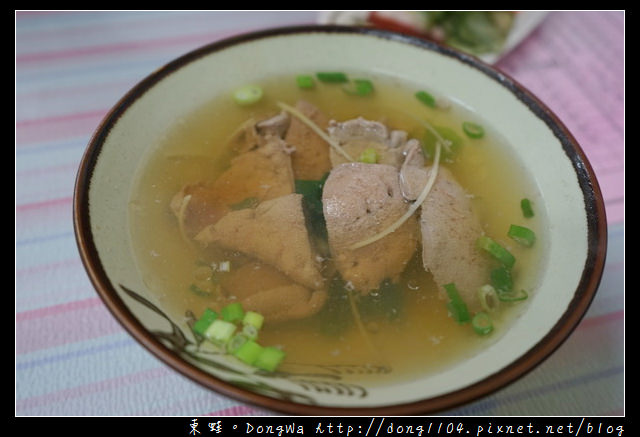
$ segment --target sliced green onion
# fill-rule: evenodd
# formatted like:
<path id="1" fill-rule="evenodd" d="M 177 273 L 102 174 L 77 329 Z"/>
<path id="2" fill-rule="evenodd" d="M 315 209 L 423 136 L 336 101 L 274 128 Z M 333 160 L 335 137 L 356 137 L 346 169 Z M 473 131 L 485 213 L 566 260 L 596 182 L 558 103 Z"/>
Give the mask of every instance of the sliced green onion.
<path id="1" fill-rule="evenodd" d="M 504 293 L 498 293 L 498 297 L 500 301 L 505 302 L 513 302 L 525 300 L 528 298 L 528 294 L 526 290 L 522 289 L 519 291 L 512 291 Z"/>
<path id="2" fill-rule="evenodd" d="M 240 302 L 234 302 L 222 308 L 221 313 L 223 320 L 229 322 L 235 322 L 243 320 L 245 315 L 244 311 Z"/>
<path id="3" fill-rule="evenodd" d="M 453 318 L 460 324 L 468 322 L 471 320 L 470 314 L 466 304 L 461 297 L 454 283 L 450 283 L 443 286 L 450 300 L 447 306 L 448 309 L 452 315 Z"/>
<path id="4" fill-rule="evenodd" d="M 236 302 L 224 307 L 221 311 L 221 315 L 208 308 L 204 311 L 202 315 L 193 325 L 193 331 L 203 336 L 215 345 L 225 348 L 227 353 L 231 354 L 245 363 L 267 371 L 274 371 L 285 357 L 285 352 L 275 347 L 263 347 L 257 341 L 259 330 L 263 326 L 264 318 L 261 314 L 254 311 L 244 312 L 240 303 Z M 242 322 L 242 331 L 237 333 L 238 322 Z"/>
<path id="5" fill-rule="evenodd" d="M 482 335 L 486 335 L 493 331 L 493 325 L 492 321 L 490 317 L 487 313 L 483 312 L 478 312 L 473 318 L 471 323 L 474 330 L 477 334 Z"/>
<path id="6" fill-rule="evenodd" d="M 451 301 L 447 304 L 447 308 L 451 314 L 453 318 L 457 323 L 462 324 L 466 323 L 470 320 L 470 316 L 467 307 L 465 303 L 461 301 Z"/>
<path id="7" fill-rule="evenodd" d="M 420 102 L 429 107 L 434 108 L 436 107 L 436 99 L 429 93 L 425 91 L 419 91 L 415 93 L 415 96 Z"/>
<path id="8" fill-rule="evenodd" d="M 274 371 L 279 365 L 285 357 L 285 352 L 278 348 L 270 346 L 271 347 L 264 347 L 253 364 L 257 368 L 268 371 Z"/>
<path id="9" fill-rule="evenodd" d="M 247 311 L 244 316 L 243 321 L 243 325 L 247 326 L 252 326 L 259 330 L 262 326 L 264 321 L 264 317 L 262 314 L 252 311 Z"/>
<path id="10" fill-rule="evenodd" d="M 312 76 L 308 75 L 298 75 L 296 78 L 296 82 L 298 87 L 304 89 L 310 89 L 314 87 L 315 86 L 315 82 Z"/>
<path id="11" fill-rule="evenodd" d="M 323 82 L 330 83 L 344 83 L 348 82 L 348 77 L 345 73 L 339 72 L 318 72 L 316 75 L 318 79 Z"/>
<path id="12" fill-rule="evenodd" d="M 232 323 L 218 318 L 212 322 L 210 326 L 205 330 L 204 336 L 210 341 L 215 344 L 220 346 L 226 344 L 234 334 L 236 330 L 236 325 Z"/>
<path id="13" fill-rule="evenodd" d="M 462 123 L 462 128 L 466 135 L 471 138 L 475 139 L 479 139 L 483 137 L 485 133 L 484 128 L 480 125 L 476 123 L 466 121 Z"/>
<path id="14" fill-rule="evenodd" d="M 193 331 L 201 335 L 204 335 L 206 331 L 213 322 L 219 317 L 218 313 L 208 308 L 207 307 L 199 319 L 194 323 L 193 327 Z"/>
<path id="15" fill-rule="evenodd" d="M 526 227 L 521 226 L 512 224 L 509 229 L 507 235 L 512 239 L 522 245 L 528 247 L 532 247 L 535 242 L 536 238 L 536 234 L 530 229 Z"/>
<path id="16" fill-rule="evenodd" d="M 242 333 L 247 337 L 252 340 L 256 340 L 258 338 L 259 330 L 259 329 L 252 325 L 243 325 L 242 329 Z"/>
<path id="17" fill-rule="evenodd" d="M 358 159 L 359 162 L 374 164 L 378 162 L 379 156 L 377 150 L 374 148 L 368 148 L 364 150 L 363 150 Z"/>
<path id="18" fill-rule="evenodd" d="M 243 106 L 251 105 L 256 103 L 262 99 L 263 95 L 263 91 L 261 87 L 257 85 L 246 85 L 234 91 L 233 96 L 236 103 Z"/>
<path id="19" fill-rule="evenodd" d="M 249 337 L 242 333 L 237 334 L 233 335 L 226 345 L 227 352 L 233 354 L 245 343 L 250 340 Z"/>
<path id="20" fill-rule="evenodd" d="M 534 216 L 534 212 L 532 206 L 532 202 L 527 198 L 523 198 L 520 203 L 522 212 L 524 217 L 526 218 L 530 218 Z"/>
<path id="21" fill-rule="evenodd" d="M 373 84 L 370 80 L 366 79 L 354 79 L 354 80 L 343 86 L 343 90 L 348 94 L 360 96 L 366 96 L 371 94 L 374 90 Z"/>
<path id="22" fill-rule="evenodd" d="M 476 241 L 477 247 L 486 251 L 493 257 L 500 262 L 506 267 L 510 269 L 515 263 L 515 257 L 505 248 L 491 238 L 483 235 L 479 237 Z"/>
<path id="23" fill-rule="evenodd" d="M 253 365 L 262 351 L 263 347 L 253 340 L 248 340 L 239 347 L 234 351 L 233 355 L 245 363 L 251 365 Z"/>
<path id="24" fill-rule="evenodd" d="M 501 294 L 512 292 L 513 287 L 513 282 L 510 270 L 503 266 L 495 269 L 491 270 L 490 274 L 490 278 L 491 284 L 496 291 L 499 298 Z"/>
<path id="25" fill-rule="evenodd" d="M 486 284 L 478 288 L 478 298 L 482 307 L 485 311 L 492 312 L 496 310 L 499 304 L 499 299 L 495 289 L 492 285 Z"/>

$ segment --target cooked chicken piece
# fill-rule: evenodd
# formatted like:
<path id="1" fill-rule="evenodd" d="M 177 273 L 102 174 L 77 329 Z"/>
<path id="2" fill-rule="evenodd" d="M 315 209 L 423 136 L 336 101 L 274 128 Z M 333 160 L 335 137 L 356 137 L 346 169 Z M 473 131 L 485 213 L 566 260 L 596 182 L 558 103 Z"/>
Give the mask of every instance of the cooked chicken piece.
<path id="1" fill-rule="evenodd" d="M 420 218 L 420 226 L 422 237 L 422 255 L 424 268 L 432 273 L 436 283 L 440 286 L 454 282 L 462 297 L 472 311 L 480 310 L 480 303 L 477 296 L 477 289 L 488 282 L 490 265 L 488 260 L 476 247 L 476 239 L 484 233 L 480 221 L 473 209 L 471 198 L 461 185 L 457 182 L 449 170 L 440 165 L 434 185 L 421 207 Z M 422 161 L 419 156 L 413 156 L 410 151 L 407 155 L 407 161 L 414 160 L 412 165 L 403 166 L 401 173 L 405 197 L 414 201 L 426 183 L 432 167 L 421 166 Z M 443 297 L 445 292 L 441 290 Z"/>
<path id="2" fill-rule="evenodd" d="M 258 133 L 256 127 L 256 120 L 252 118 L 245 122 L 233 132 L 228 141 L 228 147 L 236 153 L 244 153 L 257 147 L 263 142 L 263 140 Z"/>
<path id="3" fill-rule="evenodd" d="M 181 222 L 186 236 L 190 239 L 207 225 L 215 223 L 222 216 L 250 200 L 249 204 L 282 196 L 294 192 L 294 179 L 286 143 L 282 140 L 271 136 L 264 145 L 239 155 L 231 161 L 231 166 L 213 182 L 188 185 L 175 195 L 170 204 L 171 209 Z"/>
<path id="4" fill-rule="evenodd" d="M 243 309 L 260 312 L 268 323 L 285 321 L 309 317 L 321 309 L 326 301 L 327 294 L 326 290 L 311 290 L 293 282 L 286 276 L 278 270 L 258 261 L 253 261 L 234 269 L 224 277 L 221 283 L 227 302 L 240 301 L 243 305 Z"/>
<path id="5" fill-rule="evenodd" d="M 383 279 L 396 280 L 416 250 L 418 238 L 417 219 L 413 216 L 394 232 L 377 241 L 360 248 L 352 249 L 351 246 L 377 234 L 392 224 L 408 210 L 408 204 L 403 200 L 398 180 L 398 172 L 394 166 L 382 164 L 346 163 L 339 165 L 332 170 L 324 186 L 323 195 L 323 207 L 329 239 L 329 244 L 337 268 L 344 280 L 350 282 L 354 288 L 364 294 L 378 288 Z"/>
<path id="6" fill-rule="evenodd" d="M 323 289 L 321 290 L 311 290 L 298 284 L 292 284 L 268 289 L 252 295 L 242 300 L 243 307 L 249 310 L 260 312 L 265 318 L 266 322 L 278 322 L 306 318 L 318 312 L 325 304 L 327 297 L 327 291 Z"/>
<path id="7" fill-rule="evenodd" d="M 329 137 L 338 143 L 342 148 L 353 160 L 357 160 L 363 151 L 372 148 L 377 152 L 379 164 L 387 164 L 399 168 L 403 160 L 404 146 L 407 140 L 407 133 L 399 130 L 394 130 L 390 132 L 384 124 L 359 117 L 355 119 L 342 122 L 331 121 L 328 128 Z M 330 156 L 333 166 L 349 161 L 342 155 L 332 148 Z"/>
<path id="8" fill-rule="evenodd" d="M 237 156 L 231 161 L 231 165 L 214 183 L 214 188 L 219 191 L 218 197 L 229 205 L 239 202 L 249 197 L 255 197 L 260 200 L 272 199 L 294 192 L 294 178 L 291 166 L 291 161 L 286 144 L 283 140 L 272 137 L 266 144 L 256 149 Z"/>
<path id="9" fill-rule="evenodd" d="M 243 153 L 254 149 L 264 144 L 269 141 L 271 137 L 283 139 L 290 123 L 290 116 L 283 111 L 278 114 L 269 118 L 257 122 L 253 118 L 248 120 L 239 127 L 231 136 L 229 140 L 229 147 L 237 153 Z"/>
<path id="10" fill-rule="evenodd" d="M 200 183 L 186 185 L 177 193 L 173 197 L 170 202 L 170 208 L 178 220 L 180 230 L 186 240 L 191 239 L 199 231 L 209 224 L 214 223 L 228 211 L 229 207 L 218 200 L 216 193 L 211 184 Z"/>
<path id="11" fill-rule="evenodd" d="M 365 119 L 359 116 L 358 118 L 341 122 L 331 121 L 328 131 L 331 137 L 341 143 L 347 143 L 353 140 L 357 140 L 370 141 L 378 143 L 387 143 L 389 133 L 387 127 L 382 123 Z"/>
<path id="12" fill-rule="evenodd" d="M 270 135 L 278 138 L 284 139 L 286 133 L 290 125 L 290 118 L 287 112 L 283 111 L 278 114 L 270 118 L 260 121 L 254 125 L 258 135 L 264 138 L 268 138 Z"/>
<path id="13" fill-rule="evenodd" d="M 216 243 L 227 249 L 239 251 L 276 268 L 298 283 L 311 289 L 318 289 L 324 284 L 315 255 L 312 249 L 307 230 L 302 205 L 302 194 L 290 194 L 262 202 L 255 208 L 250 208 L 229 212 L 216 223 L 205 228 L 196 236 L 196 240 L 206 244 Z"/>
<path id="14" fill-rule="evenodd" d="M 296 179 L 309 180 L 320 180 L 331 168 L 331 163 L 329 157 L 329 144 L 321 137 L 305 124 L 296 117 L 293 116 L 285 137 L 285 141 L 295 149 L 292 155 L 292 166 L 294 173 Z M 302 100 L 297 102 L 296 109 L 316 124 L 319 128 L 324 129 L 328 126 L 329 120 L 320 110 L 310 103 Z"/>

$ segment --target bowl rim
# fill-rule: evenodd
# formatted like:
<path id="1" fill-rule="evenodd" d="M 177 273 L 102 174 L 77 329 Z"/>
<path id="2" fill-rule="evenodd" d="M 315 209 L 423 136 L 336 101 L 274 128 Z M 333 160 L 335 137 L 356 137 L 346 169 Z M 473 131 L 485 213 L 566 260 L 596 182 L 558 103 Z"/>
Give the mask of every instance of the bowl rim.
<path id="1" fill-rule="evenodd" d="M 593 169 L 580 145 L 559 118 L 531 92 L 507 74 L 471 55 L 418 37 L 368 27 L 329 25 L 300 25 L 271 28 L 240 34 L 204 45 L 178 57 L 152 72 L 128 91 L 106 114 L 94 132 L 81 159 L 74 186 L 73 211 L 74 234 L 82 262 L 92 284 L 108 309 L 125 330 L 152 354 L 181 374 L 205 387 L 232 398 L 258 407 L 294 415 L 381 416 L 430 414 L 457 407 L 497 391 L 528 373 L 549 357 L 569 336 L 583 318 L 594 297 L 600 282 L 606 257 L 607 241 L 607 225 L 604 201 Z M 410 402 L 385 406 L 359 407 L 337 407 L 296 403 L 271 397 L 240 388 L 200 369 L 182 359 L 152 336 L 127 307 L 118 295 L 100 261 L 96 245 L 91 233 L 91 221 L 89 207 L 89 184 L 103 145 L 111 129 L 128 108 L 149 89 L 168 75 L 193 61 L 226 48 L 243 43 L 268 38 L 312 33 L 343 35 L 357 35 L 395 41 L 448 56 L 474 68 L 504 86 L 548 126 L 561 144 L 578 178 L 578 184 L 583 194 L 587 226 L 587 255 L 581 277 L 573 297 L 562 316 L 546 335 L 524 354 L 500 370 L 469 386 L 437 396 Z"/>

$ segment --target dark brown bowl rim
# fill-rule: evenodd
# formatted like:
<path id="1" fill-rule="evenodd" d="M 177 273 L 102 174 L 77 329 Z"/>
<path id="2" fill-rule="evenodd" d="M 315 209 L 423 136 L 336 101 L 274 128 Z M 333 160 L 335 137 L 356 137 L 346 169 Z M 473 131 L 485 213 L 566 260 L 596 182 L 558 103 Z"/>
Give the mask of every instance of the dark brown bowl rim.
<path id="1" fill-rule="evenodd" d="M 459 406 L 494 392 L 525 375 L 551 355 L 567 338 L 580 322 L 590 305 L 599 285 L 604 267 L 607 245 L 607 226 L 604 202 L 595 174 L 580 145 L 556 115 L 533 94 L 507 74 L 475 57 L 424 39 L 372 28 L 330 25 L 305 25 L 274 28 L 243 34 L 206 45 L 177 58 L 149 75 L 129 91 L 106 115 L 91 138 L 80 164 L 74 188 L 73 214 L 74 230 L 80 255 L 90 280 L 108 309 L 124 328 L 149 351 L 166 364 L 203 386 L 242 402 L 287 414 L 307 416 L 396 416 L 432 414 Z M 91 232 L 89 208 L 89 184 L 102 147 L 112 127 L 131 104 L 159 81 L 185 65 L 211 53 L 239 44 L 267 38 L 307 33 L 362 35 L 395 41 L 443 54 L 474 68 L 496 81 L 511 92 L 549 127 L 561 144 L 575 171 L 583 194 L 588 234 L 588 251 L 582 276 L 573 298 L 560 320 L 538 343 L 519 358 L 499 371 L 470 386 L 435 397 L 408 403 L 370 407 L 335 407 L 301 404 L 273 398 L 239 388 L 193 366 L 168 349 L 146 330 L 121 300 L 103 268 Z"/>

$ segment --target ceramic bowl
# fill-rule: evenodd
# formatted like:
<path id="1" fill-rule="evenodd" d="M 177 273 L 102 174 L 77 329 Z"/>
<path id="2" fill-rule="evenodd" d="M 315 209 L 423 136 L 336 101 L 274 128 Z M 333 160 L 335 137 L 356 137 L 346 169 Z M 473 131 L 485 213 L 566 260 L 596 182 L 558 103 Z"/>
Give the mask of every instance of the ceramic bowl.
<path id="1" fill-rule="evenodd" d="M 482 397 L 518 379 L 543 361 L 562 344 L 583 317 L 594 296 L 602 274 L 606 248 L 606 219 L 602 197 L 589 161 L 570 132 L 542 102 L 510 77 L 471 56 L 419 39 L 371 29 L 332 26 L 276 28 L 212 43 L 185 55 L 150 74 L 122 98 L 99 125 L 88 146 L 78 172 L 74 204 L 74 221 L 79 250 L 91 281 L 111 313 L 138 342 L 167 365 L 204 386 L 241 401 L 288 414 L 315 415 L 402 415 L 425 414 L 445 410 Z M 136 172 L 147 153 L 177 119 L 242 83 L 251 83 L 265 77 L 293 72 L 322 70 L 373 71 L 432 88 L 480 113 L 490 126 L 495 126 L 534 176 L 546 209 L 549 243 L 546 268 L 540 279 L 540 286 L 510 330 L 488 348 L 470 358 L 435 375 L 390 385 L 371 386 L 351 380 L 350 374 L 328 369 L 305 373 L 268 374 L 252 371 L 225 357 L 200 356 L 191 332 L 183 320 L 172 320 L 148 292 L 136 266 L 128 230 L 128 200 Z"/>

